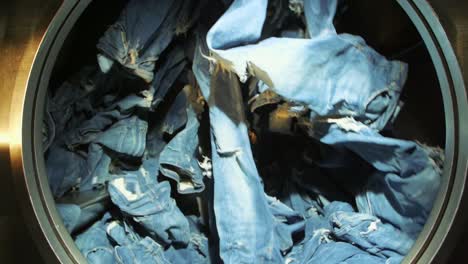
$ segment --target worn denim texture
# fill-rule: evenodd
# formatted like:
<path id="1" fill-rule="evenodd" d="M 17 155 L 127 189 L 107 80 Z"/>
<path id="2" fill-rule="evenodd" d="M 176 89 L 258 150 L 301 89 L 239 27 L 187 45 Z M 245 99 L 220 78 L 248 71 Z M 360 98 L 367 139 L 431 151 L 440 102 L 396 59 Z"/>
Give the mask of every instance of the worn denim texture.
<path id="1" fill-rule="evenodd" d="M 351 116 L 377 129 L 382 129 L 392 117 L 398 102 L 400 92 L 406 80 L 407 72 L 407 65 L 398 61 L 389 61 L 369 47 L 361 37 L 345 34 L 336 34 L 330 22 L 334 16 L 336 3 L 325 4 L 326 1 L 305 1 L 305 16 L 312 29 L 310 39 L 277 38 L 273 37 L 258 42 L 266 14 L 267 0 L 243 1 L 239 0 L 234 2 L 224 14 L 208 32 L 206 40 L 212 54 L 212 60 L 223 68 L 236 73 L 243 83 L 250 76 L 255 76 L 280 95 L 290 100 L 305 103 L 318 116 Z"/>
<path id="2" fill-rule="evenodd" d="M 382 223 L 379 219 L 374 216 L 354 212 L 354 209 L 348 203 L 340 202 L 333 202 L 325 207 L 322 214 L 310 217 L 306 220 L 305 229 L 305 236 L 302 242 L 296 245 L 286 257 L 287 263 L 399 263 L 411 247 L 413 240 L 403 233 L 389 224 Z"/>
<path id="3" fill-rule="evenodd" d="M 276 222 L 263 193 L 263 189 L 251 151 L 243 109 L 240 87 L 236 77 L 217 68 L 212 76 L 209 70 L 209 62 L 202 56 L 203 48 L 203 40 L 199 40 L 198 50 L 194 58 L 193 69 L 203 95 L 208 100 L 211 129 L 211 138 L 214 184 L 214 208 L 217 232 L 220 240 L 220 255 L 225 263 L 275 263 L 284 261 L 281 252 L 282 247 L 278 239 L 278 235 L 275 231 Z M 242 212 L 239 208 L 243 208 Z"/>
<path id="4" fill-rule="evenodd" d="M 153 92 L 153 98 L 152 107 L 155 108 L 161 104 L 164 101 L 167 94 L 169 92 L 176 80 L 181 74 L 185 67 L 187 63 L 185 57 L 184 50 L 179 45 L 171 50 L 168 54 L 166 60 L 162 64 L 160 68 L 156 71 L 155 76 L 152 82 L 150 90 Z"/>
<path id="5" fill-rule="evenodd" d="M 391 134 L 391 124 L 398 112 L 400 96 L 408 74 L 408 66 L 401 61 L 389 60 L 367 45 L 363 38 L 346 33 L 338 34 L 334 25 L 343 6 L 341 0 L 235 0 L 211 2 L 204 0 L 130 0 L 116 22 L 108 28 L 98 43 L 97 67 L 86 67 L 61 86 L 49 91 L 46 107 L 44 139 L 43 143 L 49 182 L 65 227 L 76 239 L 77 245 L 89 263 L 400 263 L 412 246 L 428 217 L 441 182 L 442 152 L 421 143 L 382 136 Z M 89 190 L 103 190 L 107 202 L 83 205 L 58 198 Z M 276 139 L 292 141 L 278 148 L 263 148 L 265 142 L 274 144 Z M 103 218 L 76 237 L 76 233 L 101 217 L 107 211 Z"/>
<path id="6" fill-rule="evenodd" d="M 377 217 L 366 214 L 356 213 L 352 212 L 336 211 L 328 218 L 333 228 L 333 233 L 337 238 L 353 244 L 354 245 L 374 255 L 382 257 L 394 257 L 401 258 L 408 253 L 414 241 L 407 235 L 389 224 L 383 223 Z"/>
<path id="7" fill-rule="evenodd" d="M 146 143 L 146 135 L 148 127 L 147 122 L 141 119 L 137 116 L 133 116 L 126 119 L 124 119 L 116 123 L 103 133 L 98 136 L 95 142 L 116 152 L 127 155 L 137 157 L 141 157 L 145 149 Z"/>
<path id="8" fill-rule="evenodd" d="M 177 181 L 178 191 L 180 193 L 196 193 L 204 190 L 203 175 L 197 159 L 199 142 L 198 141 L 198 134 L 199 122 L 193 109 L 190 106 L 187 110 L 188 121 L 184 129 L 180 132 L 169 142 L 161 153 L 159 160 L 160 164 L 160 170 L 162 174 Z"/>
<path id="9" fill-rule="evenodd" d="M 119 207 L 124 213 L 132 217 L 134 221 L 143 227 L 156 241 L 167 244 L 176 243 L 186 245 L 189 241 L 189 224 L 175 202 L 170 196 L 170 186 L 167 181 L 159 183 L 145 183 L 133 174 L 129 174 L 124 177 L 113 180 L 109 185 L 108 189 L 113 203 Z"/>
<path id="10" fill-rule="evenodd" d="M 108 224 L 106 228 L 107 233 L 112 240 L 117 244 L 114 249 L 114 252 L 117 263 L 125 264 L 142 263 L 159 263 L 168 264 L 172 262 L 167 261 L 164 255 L 164 248 L 149 237 L 145 237 L 143 238 L 132 229 L 126 222 L 122 223 L 119 221 L 113 221 Z"/>
<path id="11" fill-rule="evenodd" d="M 170 135 L 174 135 L 182 129 L 186 124 L 188 120 L 187 109 L 189 104 L 187 94 L 183 88 L 175 98 L 166 114 L 162 123 L 162 131 Z"/>
<path id="12" fill-rule="evenodd" d="M 101 220 L 97 222 L 87 230 L 83 233 L 76 237 L 75 242 L 78 248 L 90 264 L 106 264 L 117 263 L 114 254 L 114 249 L 106 233 L 106 226 L 111 217 L 110 214 L 106 214 Z"/>
<path id="13" fill-rule="evenodd" d="M 199 11 L 198 1 L 187 1 L 177 0 L 173 1 L 165 0 L 161 1 L 157 0 L 131 0 L 126 6 L 115 23 L 106 31 L 97 44 L 97 48 L 101 53 L 98 60 L 100 64 L 101 69 L 104 73 L 114 61 L 118 62 L 132 73 L 149 83 L 153 80 L 155 65 L 161 55 L 167 48 L 175 36 L 179 34 L 185 34 L 195 21 L 191 16 L 195 9 Z"/>
<path id="14" fill-rule="evenodd" d="M 434 159 L 441 159 L 441 154 L 410 141 L 384 137 L 379 134 L 374 130 L 364 125 L 351 121 L 351 127 L 353 131 L 345 131 L 341 123 L 341 128 L 336 124 L 331 125 L 328 131 L 320 140 L 324 143 L 345 148 L 350 150 L 374 167 L 375 171 L 370 176 L 368 183 L 356 197 L 356 202 L 360 212 L 376 216 L 384 221 L 392 224 L 413 238 L 417 236 L 425 223 L 431 209 L 441 182 L 441 170 Z"/>
<path id="15" fill-rule="evenodd" d="M 171 263 L 177 263 L 184 264 L 182 263 L 193 264 L 207 264 L 211 263 L 208 241 L 208 238 L 200 231 L 201 225 L 199 219 L 195 216 L 186 216 L 190 226 L 190 241 L 187 247 L 177 248 L 173 246 L 169 247 L 165 252 L 165 256 L 167 260 Z"/>
<path id="16" fill-rule="evenodd" d="M 71 233 L 78 224 L 79 219 L 81 215 L 81 209 L 78 205 L 72 204 L 56 204 L 56 206 L 57 210 L 62 218 L 62 220 L 66 229 Z"/>
<path id="17" fill-rule="evenodd" d="M 117 263 L 122 264 L 144 263 L 167 264 L 171 263 L 164 258 L 164 254 L 163 247 L 157 243 L 149 237 L 147 237 L 137 242 L 123 246 L 115 246 L 115 256 Z"/>

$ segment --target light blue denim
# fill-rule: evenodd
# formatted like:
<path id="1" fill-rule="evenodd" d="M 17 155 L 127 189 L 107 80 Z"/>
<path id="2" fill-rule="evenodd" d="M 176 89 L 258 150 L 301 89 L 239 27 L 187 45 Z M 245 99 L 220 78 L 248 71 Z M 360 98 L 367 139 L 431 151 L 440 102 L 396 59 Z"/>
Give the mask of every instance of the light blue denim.
<path id="1" fill-rule="evenodd" d="M 135 243 L 123 246 L 115 246 L 115 256 L 117 263 L 122 264 L 148 263 L 163 264 L 172 264 L 164 258 L 164 254 L 163 247 L 157 243 L 149 237 L 145 237 L 145 238 Z"/>
<path id="2" fill-rule="evenodd" d="M 194 59 L 193 70 L 203 95 L 208 100 L 211 131 L 211 139 L 214 185 L 214 208 L 217 230 L 219 238 L 220 256 L 225 263 L 278 263 L 284 261 L 281 252 L 282 246 L 278 238 L 275 227 L 277 223 L 269 207 L 252 154 L 244 114 L 244 110 L 239 83 L 235 76 L 217 68 L 211 76 L 209 61 L 201 55 L 205 51 L 203 41 L 199 38 Z M 199 34 L 203 39 L 203 31 Z M 248 19 L 255 19 L 256 15 Z"/>
<path id="3" fill-rule="evenodd" d="M 172 243 L 187 245 L 189 241 L 189 224 L 175 202 L 170 196 L 171 187 L 167 181 L 159 183 L 147 182 L 133 174 L 128 174 L 123 177 L 115 179 L 109 183 L 108 188 L 112 202 L 119 207 L 121 211 L 130 216 L 137 223 L 141 226 L 158 242 L 168 245 Z"/>
<path id="4" fill-rule="evenodd" d="M 56 204 L 57 211 L 58 211 L 61 217 L 65 227 L 70 233 L 73 231 L 78 224 L 79 219 L 81 214 L 81 209 L 78 205 L 72 204 Z"/>
<path id="5" fill-rule="evenodd" d="M 331 23 L 335 10 L 336 2 L 306 0 L 304 4 L 306 19 L 311 26 L 311 39 L 281 38 L 272 37 L 259 42 L 266 14 L 267 0 L 236 0 L 208 32 L 206 39 L 213 60 L 221 67 L 237 74 L 243 83 L 252 75 L 262 81 L 272 90 L 289 100 L 304 103 L 318 116 L 344 116 L 353 117 L 379 130 L 384 128 L 393 115 L 398 102 L 400 93 L 407 76 L 407 65 L 398 61 L 389 61 L 368 46 L 361 37 L 344 34 L 336 34 Z"/>
<path id="6" fill-rule="evenodd" d="M 328 218 L 333 228 L 333 234 L 339 239 L 352 244 L 360 248 L 373 255 L 385 258 L 397 258 L 402 259 L 409 251 L 414 241 L 414 240 L 391 225 L 386 223 L 382 223 L 380 219 L 370 215 L 352 212 L 336 211 Z"/>

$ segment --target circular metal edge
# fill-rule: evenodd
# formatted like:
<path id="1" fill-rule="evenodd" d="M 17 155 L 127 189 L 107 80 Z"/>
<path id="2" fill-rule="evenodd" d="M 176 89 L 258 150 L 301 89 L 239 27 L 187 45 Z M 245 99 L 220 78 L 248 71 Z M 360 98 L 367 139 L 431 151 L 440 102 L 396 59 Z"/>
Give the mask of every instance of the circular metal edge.
<path id="1" fill-rule="evenodd" d="M 29 223 L 28 225 L 41 255 L 46 263 L 86 263 L 85 259 L 76 246 L 67 231 L 55 207 L 55 203 L 50 190 L 46 174 L 42 145 L 41 132 L 45 98 L 50 75 L 60 49 L 68 34 L 91 0 L 68 0 L 63 2 L 50 24 L 40 45 L 34 60 L 28 80 L 23 106 L 21 136 L 21 144 L 11 156 L 15 155 L 14 160 L 22 160 L 22 164 L 16 164 L 17 172 L 22 172 L 22 175 L 14 175 L 16 187 L 21 195 L 20 200 L 22 204 L 23 214 Z"/>
<path id="2" fill-rule="evenodd" d="M 457 146 L 467 146 L 467 136 L 462 131 L 468 131 L 468 125 L 462 123 L 468 113 L 465 88 L 462 74 L 452 47 L 436 15 L 432 10 L 429 3 L 423 0 L 397 0 L 415 25 L 427 46 L 436 69 L 442 91 L 446 120 L 446 161 L 444 171 L 444 179 L 438 199 L 426 224 L 415 245 L 403 262 L 426 263 L 432 261 L 439 263 L 448 256 L 439 253 L 449 242 L 454 240 L 457 232 L 451 232 L 454 227 L 454 218 L 462 200 L 466 181 L 467 151 Z M 41 142 L 41 130 L 44 105 L 44 98 L 52 69 L 61 46 L 70 30 L 91 1 L 66 0 L 50 25 L 37 53 L 28 82 L 24 104 L 21 150 L 14 153 L 24 162 L 15 167 L 22 166 L 23 174 L 16 178 L 23 179 L 18 185 L 24 186 L 21 192 L 28 202 L 24 204 L 25 214 L 31 222 L 31 230 L 40 240 L 36 241 L 47 263 L 87 263 L 67 232 L 55 208 L 54 201 L 50 192 L 45 171 L 42 149 L 37 142 Z"/>
<path id="3" fill-rule="evenodd" d="M 467 215 L 460 210 L 462 203 L 466 203 L 465 187 L 467 175 L 467 166 L 468 126 L 468 110 L 467 93 L 462 72 L 454 50 L 436 12 L 427 0 L 396 0 L 408 15 L 419 32 L 429 52 L 437 73 L 442 94 L 445 114 L 446 128 L 445 160 L 442 185 L 431 213 L 425 226 L 412 249 L 403 262 L 412 263 L 445 263 L 460 235 L 459 230 L 465 228 L 462 224 Z"/>

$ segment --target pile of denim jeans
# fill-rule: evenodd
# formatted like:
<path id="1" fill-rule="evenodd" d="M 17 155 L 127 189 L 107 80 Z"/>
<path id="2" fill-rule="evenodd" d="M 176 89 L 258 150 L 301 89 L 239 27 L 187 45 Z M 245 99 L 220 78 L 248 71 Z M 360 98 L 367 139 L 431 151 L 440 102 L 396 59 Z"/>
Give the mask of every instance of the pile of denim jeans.
<path id="1" fill-rule="evenodd" d="M 231 1 L 130 0 L 115 23 L 107 29 L 97 43 L 97 60 L 95 65 L 87 65 L 60 86 L 50 88 L 44 122 L 44 153 L 50 186 L 64 223 L 88 263 L 399 263 L 408 252 L 428 218 L 441 181 L 443 158 L 442 150 L 422 143 L 392 138 L 392 125 L 401 107 L 400 96 L 408 74 L 408 65 L 400 61 L 390 61 L 367 45 L 362 37 L 336 32 L 334 24 L 345 9 L 347 1 L 331 0 L 238 0 Z"/>

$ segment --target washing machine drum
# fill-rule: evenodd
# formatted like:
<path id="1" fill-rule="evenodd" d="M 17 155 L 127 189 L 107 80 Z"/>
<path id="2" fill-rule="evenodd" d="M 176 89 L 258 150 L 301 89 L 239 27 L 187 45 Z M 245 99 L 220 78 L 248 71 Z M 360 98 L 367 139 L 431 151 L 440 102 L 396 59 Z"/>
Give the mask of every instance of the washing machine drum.
<path id="1" fill-rule="evenodd" d="M 47 263 L 81 263 L 119 259 L 124 262 L 132 255 L 141 261 L 198 262 L 304 262 L 333 263 L 341 261 L 435 263 L 446 261 L 457 240 L 463 221 L 464 185 L 466 181 L 468 140 L 468 108 L 462 59 L 464 36 L 455 34 L 459 22 L 445 3 L 404 0 L 394 1 L 128 1 L 99 1 L 65 1 L 51 22 L 34 61 L 23 100 L 21 138 L 11 149 L 12 160 L 20 161 L 14 168 L 23 211 L 35 241 Z M 448 34 L 441 21 L 454 26 Z"/>

